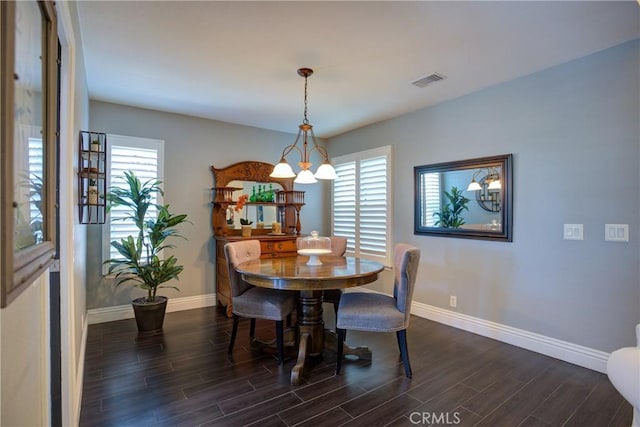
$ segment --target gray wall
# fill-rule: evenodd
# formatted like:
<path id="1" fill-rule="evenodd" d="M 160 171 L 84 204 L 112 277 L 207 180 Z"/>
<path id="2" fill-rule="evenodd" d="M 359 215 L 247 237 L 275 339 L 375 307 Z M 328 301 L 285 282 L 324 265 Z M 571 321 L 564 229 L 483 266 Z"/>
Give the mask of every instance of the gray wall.
<path id="1" fill-rule="evenodd" d="M 95 101 L 90 102 L 90 130 L 129 136 L 161 139 L 165 141 L 165 168 L 164 175 L 165 203 L 169 203 L 174 213 L 186 213 L 192 224 L 181 225 L 181 233 L 188 241 L 174 240 L 176 247 L 173 252 L 185 269 L 176 284 L 180 289 L 180 293 L 170 289 L 162 290 L 162 294 L 171 298 L 203 295 L 215 293 L 215 246 L 212 238 L 211 217 L 211 188 L 214 184 L 210 166 L 224 167 L 240 161 L 254 160 L 275 163 L 279 160 L 283 148 L 295 141 L 295 135 L 197 118 Z M 111 281 L 101 278 L 102 225 L 89 226 L 87 261 L 87 308 L 107 307 L 129 304 L 132 299 L 143 294 L 141 290 L 122 285 L 116 290 Z M 328 228 L 321 213 L 326 210 L 322 196 L 323 186 L 315 185 L 297 185 L 295 189 L 306 191 L 305 198 L 306 204 L 301 211 L 302 232 L 307 233 L 315 229 L 323 231 Z M 292 131 L 297 131 L 297 124 L 292 117 Z"/>
<path id="2" fill-rule="evenodd" d="M 449 295 L 457 295 L 458 312 L 608 352 L 623 346 L 635 345 L 634 325 L 640 321 L 639 228 L 640 209 L 639 62 L 639 41 L 633 41 L 614 48 L 423 110 L 369 126 L 331 139 L 329 145 L 331 157 L 389 144 L 393 144 L 394 231 L 396 240 L 415 244 L 423 250 L 414 300 L 427 304 L 448 309 Z M 413 166 L 507 153 L 514 153 L 514 239 L 511 243 L 413 235 Z M 604 223 L 629 223 L 630 239 L 628 243 L 604 242 Z M 563 240 L 563 223 L 583 223 L 584 241 Z"/>

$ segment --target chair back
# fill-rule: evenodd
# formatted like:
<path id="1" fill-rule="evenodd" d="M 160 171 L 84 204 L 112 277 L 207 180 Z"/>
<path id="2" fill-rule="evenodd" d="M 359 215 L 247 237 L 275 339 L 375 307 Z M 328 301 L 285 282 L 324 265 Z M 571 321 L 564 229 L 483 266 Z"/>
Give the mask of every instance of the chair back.
<path id="1" fill-rule="evenodd" d="M 253 286 L 242 280 L 240 273 L 236 271 L 235 267 L 243 262 L 251 260 L 259 259 L 261 255 L 261 248 L 259 240 L 244 240 L 242 241 L 230 242 L 224 245 L 224 249 L 228 267 L 228 272 L 232 298 L 240 295 Z"/>
<path id="2" fill-rule="evenodd" d="M 403 243 L 399 243 L 395 245 L 394 256 L 395 277 L 394 286 L 394 296 L 396 300 L 398 310 L 405 314 L 405 324 L 408 325 L 410 314 L 410 310 L 420 257 L 420 249 L 411 245 Z"/>
<path id="3" fill-rule="evenodd" d="M 346 250 L 347 242 L 347 238 L 342 236 L 330 236 L 331 244 L 332 255 L 339 256 L 344 256 Z"/>

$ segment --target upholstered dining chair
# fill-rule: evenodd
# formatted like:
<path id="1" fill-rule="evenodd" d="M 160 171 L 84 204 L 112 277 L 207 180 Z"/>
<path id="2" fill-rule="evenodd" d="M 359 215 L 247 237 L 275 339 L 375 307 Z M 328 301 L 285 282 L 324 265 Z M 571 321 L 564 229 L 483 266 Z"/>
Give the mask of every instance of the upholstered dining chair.
<path id="1" fill-rule="evenodd" d="M 338 334 L 338 344 L 336 374 L 340 374 L 342 363 L 345 334 L 347 329 L 374 332 L 396 332 L 398 344 L 404 367 L 406 377 L 411 378 L 412 374 L 408 352 L 406 331 L 409 325 L 410 317 L 410 310 L 420 256 L 420 249 L 404 243 L 400 243 L 395 246 L 394 255 L 394 264 L 395 276 L 393 297 L 383 294 L 359 292 L 351 292 L 343 294 L 339 304 L 336 323 Z"/>
<path id="2" fill-rule="evenodd" d="M 278 364 L 282 364 L 284 360 L 284 330 L 283 321 L 296 307 L 296 292 L 256 287 L 251 285 L 244 281 L 234 267 L 243 262 L 260 258 L 261 249 L 259 240 L 243 240 L 225 244 L 224 249 L 228 267 L 231 292 L 231 298 L 233 318 L 232 332 L 228 350 L 228 354 L 232 353 L 237 333 L 239 317 L 251 318 L 249 338 L 253 339 L 255 335 L 255 319 L 275 320 L 276 324 L 276 336 Z"/>

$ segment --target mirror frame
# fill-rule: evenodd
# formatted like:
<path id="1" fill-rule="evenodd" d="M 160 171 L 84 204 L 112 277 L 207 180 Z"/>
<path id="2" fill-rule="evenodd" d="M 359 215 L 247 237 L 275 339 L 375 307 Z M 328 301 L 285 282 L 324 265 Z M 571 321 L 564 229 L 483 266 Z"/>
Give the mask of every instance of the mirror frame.
<path id="1" fill-rule="evenodd" d="M 0 62 L 1 66 L 0 81 L 0 206 L 0 307 L 5 307 L 31 285 L 34 280 L 48 269 L 55 256 L 55 176 L 56 158 L 55 154 L 58 95 L 57 86 L 58 75 L 57 58 L 58 46 L 57 29 L 57 20 L 54 3 L 48 0 L 34 2 L 38 5 L 41 15 L 42 35 L 41 43 L 42 51 L 42 103 L 43 121 L 42 126 L 44 169 L 42 200 L 44 237 L 43 242 L 18 250 L 14 250 L 14 218 L 16 206 L 14 190 L 14 171 L 13 156 L 15 146 L 14 133 L 15 108 L 14 99 L 16 84 L 15 62 L 17 25 L 16 20 L 16 2 L 0 1 Z"/>
<path id="2" fill-rule="evenodd" d="M 493 156 L 418 166 L 414 166 L 414 234 L 436 236 L 512 242 L 513 218 L 513 154 L 507 154 Z M 503 172 L 503 179 L 501 192 L 502 198 L 501 220 L 502 230 L 498 231 L 457 228 L 425 227 L 420 224 L 420 207 L 422 203 L 422 196 L 419 189 L 419 179 L 422 174 L 429 173 L 455 171 L 471 169 L 487 168 L 489 167 L 500 167 Z M 475 198 L 470 199 L 475 202 Z"/>

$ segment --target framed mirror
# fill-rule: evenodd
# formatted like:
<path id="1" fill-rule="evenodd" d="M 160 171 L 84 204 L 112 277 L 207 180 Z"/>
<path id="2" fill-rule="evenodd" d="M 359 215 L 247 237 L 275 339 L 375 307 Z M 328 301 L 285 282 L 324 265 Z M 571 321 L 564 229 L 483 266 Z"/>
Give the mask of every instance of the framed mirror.
<path id="1" fill-rule="evenodd" d="M 513 165 L 512 154 L 502 155 L 427 165 L 414 167 L 414 234 L 504 241 L 512 242 L 513 210 Z"/>
<path id="2" fill-rule="evenodd" d="M 0 306 L 4 307 L 14 299 L 48 268 L 55 254 L 55 205 L 55 185 L 56 110 L 58 105 L 57 74 L 58 45 L 54 3 L 49 1 L 23 1 L 19 2 L 0 2 L 0 43 L 2 47 L 0 55 L 0 141 L 2 156 L 0 160 L 1 178 L 0 203 L 0 266 L 2 271 L 0 293 Z"/>
<path id="3" fill-rule="evenodd" d="M 232 192 L 232 200 L 237 201 L 241 195 L 247 195 L 250 197 L 249 201 L 243 208 L 241 212 L 237 212 L 232 205 L 227 208 L 226 215 L 227 227 L 231 229 L 241 229 L 240 218 L 245 218 L 252 221 L 252 228 L 271 228 L 273 222 L 279 221 L 277 214 L 277 207 L 273 201 L 272 193 L 283 189 L 279 183 L 265 183 L 253 181 L 246 181 L 234 180 L 227 185 L 230 187 L 240 188 Z"/>

